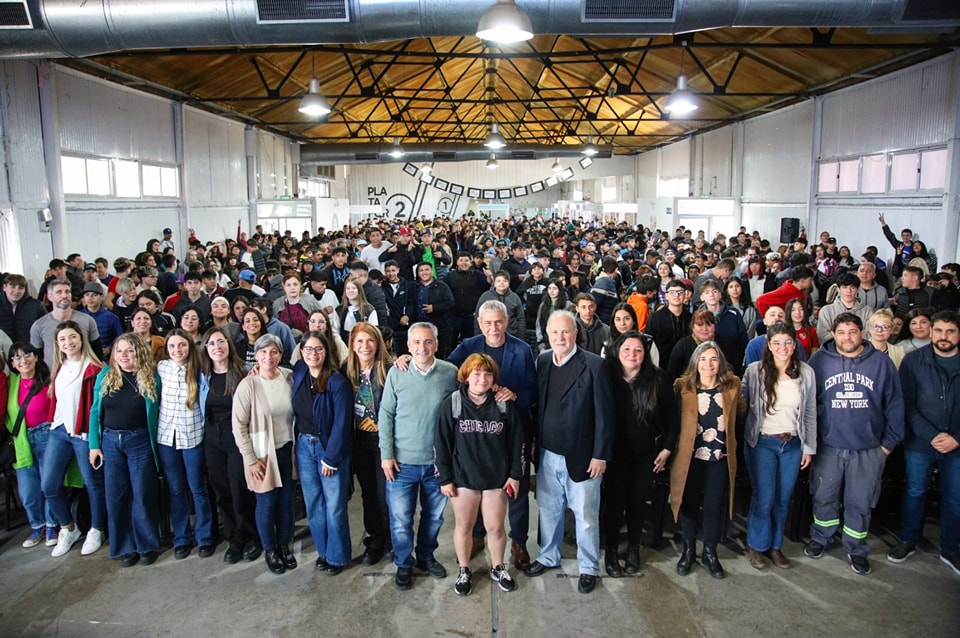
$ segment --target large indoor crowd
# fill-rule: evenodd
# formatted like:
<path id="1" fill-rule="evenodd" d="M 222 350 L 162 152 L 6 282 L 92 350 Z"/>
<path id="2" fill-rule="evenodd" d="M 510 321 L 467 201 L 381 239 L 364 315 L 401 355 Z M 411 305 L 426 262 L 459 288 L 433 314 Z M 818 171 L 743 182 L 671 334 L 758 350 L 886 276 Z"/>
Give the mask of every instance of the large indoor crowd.
<path id="1" fill-rule="evenodd" d="M 788 513 L 806 501 L 811 514 L 802 555 L 815 560 L 839 545 L 854 573 L 870 574 L 868 533 L 890 453 L 903 454 L 899 535 L 885 558 L 899 564 L 918 550 L 931 489 L 938 490 L 940 559 L 960 576 L 960 264 L 942 264 L 908 228 L 895 235 L 881 214 L 876 243 L 857 255 L 825 231 L 813 245 L 804 234 L 780 245 L 742 227 L 736 235 L 709 238 L 683 226 L 670 233 L 625 223 L 519 217 L 493 220 L 470 213 L 460 218 L 378 219 L 300 237 L 257 229 L 223 240 L 195 237 L 178 246 L 169 227 L 134 256 L 54 258 L 41 282 L 5 272 L 0 299 L 0 409 L 6 425 L 2 451 L 8 481 L 14 479 L 31 530 L 22 547 L 46 546 L 60 558 L 79 542 L 85 556 L 105 545 L 122 567 L 152 564 L 170 540 L 174 559 L 211 558 L 223 545 L 225 563 L 263 559 L 275 575 L 298 567 L 293 545 L 297 485 L 317 556 L 314 567 L 334 577 L 354 562 L 348 507 L 356 476 L 362 513 L 364 566 L 393 558 L 397 589 L 410 590 L 414 568 L 443 579 L 448 572 L 435 556 L 448 500 L 453 513 L 458 596 L 472 590 L 471 560 L 487 551 L 489 578 L 505 593 L 518 587 L 511 570 L 534 578 L 560 566 L 566 510 L 573 510 L 580 593 L 592 592 L 602 569 L 613 578 L 640 571 L 643 528 L 659 529 L 668 503 L 683 540 L 675 571 L 685 577 L 697 564 L 716 579 L 726 576 L 718 555 L 747 479 L 744 552 L 751 567 L 789 569 L 799 557 L 783 552 Z M 83 530 L 74 505 L 79 495 L 89 501 L 89 529 Z M 539 533 L 531 527 L 531 498 L 536 498 Z"/>

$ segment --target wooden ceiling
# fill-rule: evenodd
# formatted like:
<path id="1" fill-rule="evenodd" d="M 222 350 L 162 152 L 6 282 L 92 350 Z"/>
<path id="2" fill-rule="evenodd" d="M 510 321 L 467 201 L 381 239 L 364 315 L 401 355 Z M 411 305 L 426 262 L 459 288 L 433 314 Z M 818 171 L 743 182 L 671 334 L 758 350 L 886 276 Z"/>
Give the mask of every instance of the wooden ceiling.
<path id="1" fill-rule="evenodd" d="M 539 36 L 528 42 L 501 48 L 491 47 L 475 37 L 444 37 L 359 45 L 139 51 L 64 62 L 74 67 L 237 118 L 307 143 L 380 143 L 481 144 L 494 120 L 509 144 L 583 145 L 592 134 L 595 143 L 621 154 L 636 153 L 689 134 L 772 110 L 948 52 L 960 44 L 960 34 L 875 35 L 865 29 L 725 28 L 681 35 L 635 38 Z M 699 109 L 683 119 L 672 118 L 662 109 L 682 70 L 699 101 Z M 316 121 L 300 113 L 296 108 L 314 75 L 334 112 Z"/>

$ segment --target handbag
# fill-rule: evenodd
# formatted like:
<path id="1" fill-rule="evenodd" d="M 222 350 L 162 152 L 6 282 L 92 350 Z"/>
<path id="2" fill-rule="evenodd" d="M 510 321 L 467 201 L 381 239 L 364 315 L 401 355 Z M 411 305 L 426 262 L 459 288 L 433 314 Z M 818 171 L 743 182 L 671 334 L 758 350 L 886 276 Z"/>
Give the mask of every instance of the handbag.
<path id="1" fill-rule="evenodd" d="M 12 466 L 17 463 L 17 456 L 16 452 L 15 441 L 20 432 L 25 415 L 25 409 L 30 401 L 40 390 L 40 384 L 35 382 L 19 407 L 19 412 L 12 432 L 0 447 L 0 468 L 5 469 Z"/>

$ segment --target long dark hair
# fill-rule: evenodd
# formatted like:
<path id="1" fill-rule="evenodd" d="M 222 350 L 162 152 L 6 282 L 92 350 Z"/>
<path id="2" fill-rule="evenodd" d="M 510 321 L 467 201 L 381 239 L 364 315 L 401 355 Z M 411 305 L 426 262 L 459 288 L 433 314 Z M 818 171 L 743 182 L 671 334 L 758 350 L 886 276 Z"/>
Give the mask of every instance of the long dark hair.
<path id="1" fill-rule="evenodd" d="M 204 346 L 200 349 L 201 367 L 202 374 L 206 377 L 214 375 L 213 363 L 207 352 L 206 344 L 216 335 L 220 335 L 227 341 L 229 354 L 228 361 L 228 369 L 226 374 L 225 395 L 232 395 L 241 381 L 247 376 L 244 361 L 240 359 L 234 342 L 227 330 L 221 327 L 213 327 L 204 333 L 201 342 Z"/>
<path id="2" fill-rule="evenodd" d="M 332 374 L 337 371 L 337 359 L 336 355 L 331 353 L 331 341 L 322 333 L 318 331 L 308 331 L 303 334 L 299 344 L 302 358 L 302 349 L 311 338 L 319 340 L 324 350 L 324 356 L 320 373 L 315 381 L 313 385 L 313 390 L 318 393 L 322 392 L 326 392 L 327 383 Z"/>
<path id="3" fill-rule="evenodd" d="M 659 409 L 658 401 L 661 384 L 666 382 L 666 374 L 652 362 L 650 350 L 652 343 L 652 339 L 636 330 L 630 330 L 618 336 L 606 353 L 605 362 L 615 388 L 619 386 L 626 386 L 630 394 L 633 410 L 637 417 L 637 421 L 641 423 L 652 423 Z M 619 359 L 619 352 L 621 348 L 628 339 L 638 339 L 643 343 L 644 355 L 640 368 L 636 377 L 630 382 L 625 381 L 623 377 L 624 372 Z"/>
<path id="4" fill-rule="evenodd" d="M 610 315 L 611 319 L 609 328 L 610 332 L 610 341 L 616 341 L 621 335 L 615 326 L 613 319 L 618 311 L 626 311 L 631 317 L 633 322 L 634 328 L 633 330 L 629 330 L 628 332 L 634 332 L 639 325 L 639 322 L 634 308 L 629 304 L 625 302 L 619 302 L 614 307 Z M 646 362 L 646 355 L 643 361 Z"/>
<path id="5" fill-rule="evenodd" d="M 796 332 L 792 325 L 779 321 L 766 329 L 766 347 L 763 351 L 759 366 L 759 370 L 763 384 L 765 412 L 773 415 L 777 398 L 777 385 L 779 377 L 779 372 L 775 364 L 769 342 L 778 335 L 787 335 L 796 342 Z M 786 369 L 787 376 L 792 379 L 797 379 L 800 375 L 800 362 L 799 345 L 796 344 Z"/>

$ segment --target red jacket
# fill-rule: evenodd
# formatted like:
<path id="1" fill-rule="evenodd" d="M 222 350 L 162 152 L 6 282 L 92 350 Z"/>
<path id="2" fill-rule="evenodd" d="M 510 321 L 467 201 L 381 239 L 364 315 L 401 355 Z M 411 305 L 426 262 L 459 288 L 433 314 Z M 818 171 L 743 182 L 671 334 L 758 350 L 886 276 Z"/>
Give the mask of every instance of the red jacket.
<path id="1" fill-rule="evenodd" d="M 785 309 L 786 304 L 791 300 L 797 298 L 803 298 L 805 293 L 799 289 L 794 285 L 793 280 L 787 280 L 782 286 L 768 293 L 760 295 L 756 300 L 757 311 L 762 319 L 766 312 L 771 306 L 777 306 Z"/>
<path id="2" fill-rule="evenodd" d="M 89 363 L 85 369 L 83 375 L 79 407 L 76 422 L 73 426 L 72 435 L 76 436 L 88 433 L 90 417 L 96 378 L 102 368 L 99 364 Z M 57 403 L 55 381 L 51 381 L 51 399 L 48 420 L 52 422 L 54 417 Z"/>

